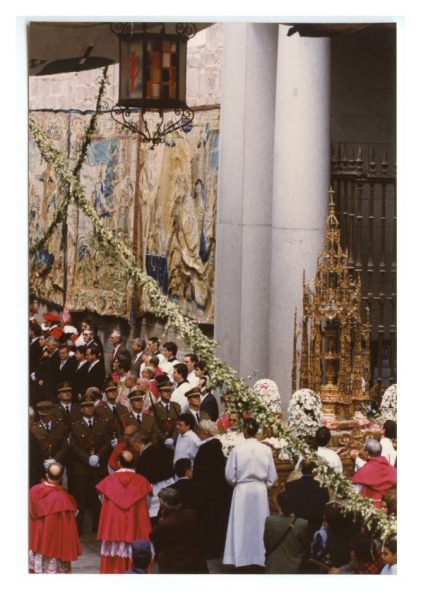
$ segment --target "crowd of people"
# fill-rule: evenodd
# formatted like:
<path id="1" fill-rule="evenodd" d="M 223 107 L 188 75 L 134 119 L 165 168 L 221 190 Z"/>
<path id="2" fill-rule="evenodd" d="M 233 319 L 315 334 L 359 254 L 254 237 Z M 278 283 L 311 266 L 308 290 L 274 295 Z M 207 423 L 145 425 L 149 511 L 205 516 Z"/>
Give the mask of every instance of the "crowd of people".
<path id="1" fill-rule="evenodd" d="M 278 477 L 271 448 L 257 439 L 259 425 L 251 414 L 245 421 L 243 442 L 234 447 L 226 459 L 218 435 L 228 415 L 221 414 L 221 404 L 207 387 L 207 366 L 193 353 L 186 353 L 179 361 L 177 344 L 169 340 L 161 345 L 158 337 L 131 340 L 131 349 L 126 349 L 121 332 L 114 329 L 109 339 L 112 350 L 107 361 L 94 321 L 86 317 L 79 330 L 53 313 L 45 313 L 41 324 L 31 315 L 29 326 L 29 392 L 30 404 L 29 479 L 30 489 L 29 566 L 30 573 L 68 573 L 81 552 L 81 541 L 89 526 L 101 542 L 99 561 L 101 573 L 149 574 L 155 561 L 159 573 L 395 573 L 397 560 L 396 539 L 381 542 L 371 537 L 362 524 L 345 517 L 340 505 L 318 481 L 313 472 L 315 467 L 307 458 L 298 459 L 299 478 L 291 478 L 278 496 L 279 514 L 270 514 L 268 492 L 277 482 Z M 357 490 L 389 514 L 396 514 L 396 424 L 386 423 L 381 442 L 367 440 L 364 456 L 353 453 L 357 470 L 352 478 Z M 316 434 L 315 447 L 321 459 L 338 472 L 342 471 L 341 459 L 328 447 L 330 431 L 324 426 Z"/>

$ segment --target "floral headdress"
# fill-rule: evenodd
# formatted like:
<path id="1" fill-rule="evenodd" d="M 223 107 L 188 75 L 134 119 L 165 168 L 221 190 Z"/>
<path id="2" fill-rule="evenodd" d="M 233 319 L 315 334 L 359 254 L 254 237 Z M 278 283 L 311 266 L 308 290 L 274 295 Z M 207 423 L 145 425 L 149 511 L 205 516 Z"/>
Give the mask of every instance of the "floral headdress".
<path id="1" fill-rule="evenodd" d="M 260 379 L 255 383 L 253 387 L 253 391 L 258 395 L 262 403 L 272 412 L 278 413 L 282 414 L 281 399 L 279 391 L 277 384 L 273 380 L 267 379 Z"/>
<path id="2" fill-rule="evenodd" d="M 310 389 L 305 388 L 296 391 L 291 398 L 289 406 L 289 429 L 297 436 L 303 438 L 307 436 L 314 436 L 319 427 L 322 425 L 322 403 L 318 394 Z"/>
<path id="3" fill-rule="evenodd" d="M 380 407 L 380 417 L 382 421 L 390 420 L 397 421 L 397 385 L 393 384 L 386 389 L 383 395 Z"/>

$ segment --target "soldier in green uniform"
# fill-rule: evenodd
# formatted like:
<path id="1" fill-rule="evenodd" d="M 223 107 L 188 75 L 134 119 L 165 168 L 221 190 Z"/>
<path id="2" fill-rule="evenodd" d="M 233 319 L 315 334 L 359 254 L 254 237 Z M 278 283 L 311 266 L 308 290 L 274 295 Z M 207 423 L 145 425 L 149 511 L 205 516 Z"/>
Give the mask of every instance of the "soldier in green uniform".
<path id="1" fill-rule="evenodd" d="M 36 408 L 39 418 L 37 421 L 33 422 L 30 428 L 31 434 L 38 445 L 40 452 L 38 455 L 44 470 L 53 462 L 65 463 L 68 452 L 68 446 L 66 430 L 64 423 L 53 418 L 53 412 L 54 404 L 49 401 L 41 401 L 36 404 Z"/>
<path id="2" fill-rule="evenodd" d="M 94 400 L 85 399 L 81 403 L 82 418 L 71 425 L 70 451 L 72 464 L 71 469 L 74 482 L 73 493 L 79 508 L 77 519 L 79 533 L 83 533 L 83 526 L 86 508 L 90 508 L 92 512 L 92 526 L 93 532 L 97 530 L 100 507 L 100 503 L 95 488 L 99 481 L 107 475 L 107 464 L 111 449 L 111 436 L 109 427 L 105 421 L 101 421 L 95 413 Z"/>
<path id="3" fill-rule="evenodd" d="M 140 433 L 148 435 L 148 436 L 152 443 L 157 443 L 160 431 L 159 430 L 154 414 L 153 416 L 147 408 L 145 411 L 143 409 L 145 394 L 137 390 L 129 393 L 128 396 L 131 406 L 131 411 L 125 421 L 126 425 L 135 425 Z"/>
<path id="4" fill-rule="evenodd" d="M 53 407 L 53 416 L 57 421 L 61 421 L 64 423 L 68 435 L 70 434 L 71 424 L 81 418 L 81 410 L 80 405 L 72 401 L 72 387 L 70 383 L 65 381 L 58 384 L 56 389 L 57 389 L 58 404 Z"/>
<path id="5" fill-rule="evenodd" d="M 172 439 L 174 441 L 177 435 L 176 422 L 177 418 L 181 411 L 180 405 L 176 402 L 171 402 L 170 400 L 173 389 L 169 381 L 161 380 L 157 385 L 159 392 L 159 397 L 154 405 L 150 407 L 150 412 L 155 418 L 159 431 L 158 438 L 161 442 Z"/>
<path id="6" fill-rule="evenodd" d="M 129 414 L 125 406 L 116 403 L 118 392 L 118 387 L 111 377 L 108 377 L 105 382 L 103 390 L 107 400 L 101 400 L 96 404 L 94 413 L 98 418 L 106 423 L 109 432 L 112 437 L 117 438 L 121 436 L 125 427 L 125 422 Z"/>

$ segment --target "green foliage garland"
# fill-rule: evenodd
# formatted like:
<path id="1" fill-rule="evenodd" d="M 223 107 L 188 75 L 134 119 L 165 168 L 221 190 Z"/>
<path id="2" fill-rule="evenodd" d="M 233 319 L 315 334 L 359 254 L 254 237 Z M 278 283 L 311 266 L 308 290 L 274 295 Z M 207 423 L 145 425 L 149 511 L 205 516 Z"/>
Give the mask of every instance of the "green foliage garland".
<path id="1" fill-rule="evenodd" d="M 82 143 L 81 150 L 77 163 L 73 171 L 73 175 L 77 177 L 86 159 L 88 148 L 92 140 L 93 135 L 96 131 L 98 116 L 101 109 L 101 104 L 108 78 L 107 74 L 108 70 L 108 65 L 103 70 L 102 76 L 99 87 L 95 111 L 92 115 L 88 125 L 85 131 L 85 135 Z M 62 222 L 66 219 L 69 204 L 72 198 L 69 191 L 60 179 L 59 182 L 59 189 L 63 192 L 64 198 L 46 232 L 42 238 L 35 243 L 29 250 L 30 255 L 35 255 L 42 249 L 50 238 L 58 224 Z"/>

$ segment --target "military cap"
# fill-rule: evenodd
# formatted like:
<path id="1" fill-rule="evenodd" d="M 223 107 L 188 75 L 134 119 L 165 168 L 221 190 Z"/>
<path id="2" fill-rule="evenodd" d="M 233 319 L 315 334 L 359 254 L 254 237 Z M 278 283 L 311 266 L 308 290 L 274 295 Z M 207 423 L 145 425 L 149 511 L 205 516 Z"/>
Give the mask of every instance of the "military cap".
<path id="1" fill-rule="evenodd" d="M 57 390 L 57 392 L 66 391 L 72 391 L 72 387 L 70 383 L 67 381 L 62 382 L 58 383 L 56 388 Z"/>
<path id="2" fill-rule="evenodd" d="M 113 381 L 110 381 L 105 384 L 104 389 L 105 392 L 113 390 L 117 390 L 118 388 L 117 384 Z"/>
<path id="3" fill-rule="evenodd" d="M 95 406 L 95 402 L 94 401 L 89 399 L 84 399 L 80 404 L 81 407 L 94 406 Z"/>
<path id="4" fill-rule="evenodd" d="M 164 391 L 173 390 L 171 383 L 168 381 L 169 382 L 164 382 L 160 384 L 157 384 L 159 391 Z"/>
<path id="5" fill-rule="evenodd" d="M 144 400 L 144 396 L 145 394 L 137 390 L 134 390 L 129 393 L 127 397 L 130 400 L 128 401 L 137 400 Z"/>
<path id="6" fill-rule="evenodd" d="M 185 397 L 190 398 L 188 397 L 195 396 L 201 396 L 201 392 L 200 388 L 196 387 L 195 387 L 193 388 L 192 388 L 185 393 Z"/>
<path id="7" fill-rule="evenodd" d="M 53 402 L 47 401 L 41 401 L 36 404 L 36 408 L 40 416 L 41 415 L 46 415 L 50 413 L 54 406 Z"/>

